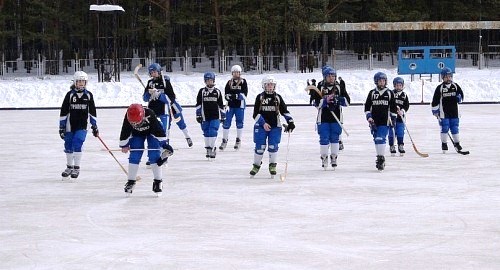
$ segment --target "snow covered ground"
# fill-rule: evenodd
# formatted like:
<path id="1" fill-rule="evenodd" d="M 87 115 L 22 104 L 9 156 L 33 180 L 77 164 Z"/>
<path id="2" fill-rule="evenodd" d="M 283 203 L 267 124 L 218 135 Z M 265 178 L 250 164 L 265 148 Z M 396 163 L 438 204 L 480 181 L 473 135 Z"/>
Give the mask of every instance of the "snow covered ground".
<path id="1" fill-rule="evenodd" d="M 0 108 L 39 108 L 45 107 L 59 108 L 68 89 L 73 76 L 50 76 L 42 79 L 22 77 L 0 80 Z M 465 95 L 464 102 L 500 102 L 500 69 L 489 69 L 457 68 L 454 78 L 464 91 Z M 91 74 L 88 89 L 94 94 L 97 107 L 114 106 L 126 106 L 134 102 L 142 102 L 141 96 L 143 91 L 142 87 L 131 72 L 121 74 L 121 82 L 97 83 L 97 74 Z M 278 82 L 277 88 L 279 92 L 289 104 L 307 104 L 308 96 L 304 90 L 307 79 L 321 80 L 320 69 L 313 73 L 278 73 L 274 75 Z M 396 70 L 375 70 L 371 71 L 349 70 L 339 70 L 337 74 L 345 80 L 347 89 L 354 103 L 363 103 L 369 90 L 374 88 L 373 75 L 379 71 L 385 72 L 389 79 L 389 85 L 392 89 L 392 81 L 394 77 L 398 76 Z M 184 105 L 194 105 L 198 90 L 204 86 L 202 73 L 194 73 L 189 75 L 179 74 L 169 74 L 180 103 Z M 430 102 L 435 89 L 439 83 L 437 75 L 433 76 L 433 82 L 425 81 L 423 85 L 417 75 L 412 83 L 409 75 L 402 75 L 405 81 L 405 91 L 409 94 L 410 102 Z M 253 103 L 256 95 L 262 91 L 261 80 L 265 75 L 243 74 L 249 85 L 249 100 Z M 216 83 L 220 90 L 224 88 L 226 81 L 230 78 L 230 74 L 217 74 Z M 140 72 L 143 82 L 147 81 L 146 69 L 142 68 Z"/>
<path id="2" fill-rule="evenodd" d="M 1 110 L 0 201 L 2 216 L 0 223 L 0 269 L 453 269 L 496 269 L 500 263 L 500 198 L 498 142 L 500 105 L 462 105 L 461 131 L 462 145 L 472 153 L 466 157 L 451 150 L 448 154 L 441 154 L 438 126 L 427 105 L 413 105 L 408 114 L 409 129 L 418 149 L 430 155 L 427 159 L 417 156 L 412 149 L 410 139 L 406 138 L 407 155 L 387 158 L 386 170 L 381 173 L 375 169 L 375 151 L 361 105 L 345 109 L 345 126 L 351 135 L 344 138 L 346 148 L 341 153 L 337 170 L 323 171 L 320 166 L 318 138 L 314 130 L 314 107 L 290 107 L 298 127 L 290 137 L 288 159 L 288 175 L 284 182 L 269 177 L 266 154 L 261 172 L 253 179 L 249 178 L 253 154 L 251 139 L 251 109 L 247 110 L 245 131 L 241 151 L 232 150 L 235 130 L 231 130 L 229 147 L 212 162 L 205 160 L 201 131 L 194 118 L 194 108 L 187 108 L 185 112 L 187 123 L 195 145 L 190 150 L 176 125 L 172 130 L 172 144 L 177 149 L 164 170 L 164 195 L 158 198 L 151 192 L 152 172 L 142 165 L 138 174 L 142 177 L 131 197 L 126 198 L 122 189 L 127 177 L 98 140 L 89 134 L 86 141 L 80 177 L 76 180 L 61 181 L 60 174 L 65 167 L 64 145 L 57 132 L 58 110 Z M 98 109 L 101 137 L 112 149 L 117 149 L 119 132 L 125 109 Z M 278 173 L 283 173 L 287 159 L 287 136 L 283 135 L 278 162 Z M 114 151 L 121 164 L 126 165 L 127 155 Z"/>

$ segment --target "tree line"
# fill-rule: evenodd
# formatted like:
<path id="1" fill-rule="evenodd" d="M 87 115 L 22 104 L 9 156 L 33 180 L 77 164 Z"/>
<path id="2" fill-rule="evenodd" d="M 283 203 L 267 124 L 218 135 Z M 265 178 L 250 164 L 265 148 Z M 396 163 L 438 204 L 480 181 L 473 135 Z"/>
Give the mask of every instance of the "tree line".
<path id="1" fill-rule="evenodd" d="M 16 0 L 8 1 L 0 0 L 0 51 L 8 58 L 17 58 L 21 53 L 25 59 L 40 53 L 49 58 L 55 59 L 62 50 L 64 58 L 74 58 L 75 54 L 84 54 L 101 46 L 102 51 L 114 46 L 119 49 L 115 52 L 121 57 L 130 57 L 134 50 L 144 53 L 155 47 L 164 56 L 171 56 L 189 49 L 195 54 L 205 53 L 209 55 L 222 51 L 248 55 L 260 52 L 264 54 L 281 54 L 288 49 L 303 53 L 313 50 L 328 51 L 332 48 L 356 49 L 355 44 L 386 42 L 396 43 L 404 41 L 430 43 L 455 42 L 476 42 L 478 34 L 470 32 L 424 31 L 409 33 L 365 32 L 349 33 L 322 33 L 309 31 L 310 23 L 339 22 L 386 22 L 409 21 L 470 21 L 499 19 L 500 1 L 496 0 L 328 0 L 116 0 L 88 0 Z M 91 4 L 113 4 L 122 6 L 126 12 L 97 12 L 88 10 Z M 498 31 L 484 31 L 485 40 L 500 41 Z"/>

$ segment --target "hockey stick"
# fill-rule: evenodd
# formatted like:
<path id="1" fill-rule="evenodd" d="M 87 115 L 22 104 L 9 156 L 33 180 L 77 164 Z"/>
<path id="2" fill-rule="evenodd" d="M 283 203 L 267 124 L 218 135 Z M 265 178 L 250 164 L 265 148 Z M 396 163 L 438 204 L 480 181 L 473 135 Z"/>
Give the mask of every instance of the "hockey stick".
<path id="1" fill-rule="evenodd" d="M 424 158 L 430 156 L 426 153 L 422 153 L 419 151 L 417 149 L 415 144 L 407 127 L 406 121 L 406 117 L 405 116 L 401 116 L 402 119 L 405 126 L 405 129 L 408 134 L 409 137 L 412 144 L 414 150 L 419 156 L 424 157 Z"/>
<path id="2" fill-rule="evenodd" d="M 130 149 L 127 151 L 160 151 L 165 150 L 160 148 L 155 149 L 157 148 L 148 149 L 145 148 L 141 149 Z M 109 151 L 116 152 L 120 151 L 121 153 L 122 149 L 101 149 L 101 151 Z"/>
<path id="3" fill-rule="evenodd" d="M 284 182 L 286 180 L 288 167 L 288 163 L 289 147 L 290 137 L 291 133 L 289 130 L 288 135 L 287 144 L 287 148 L 285 162 L 285 169 L 283 174 L 280 174 L 280 178 L 281 182 Z"/>
<path id="4" fill-rule="evenodd" d="M 105 143 L 100 136 L 97 136 L 97 137 L 103 145 L 111 155 L 118 164 L 124 173 L 128 176 L 128 172 L 127 171 L 123 166 L 117 159 L 110 149 L 109 148 Z M 138 175 L 136 178 L 137 182 L 138 181 L 141 179 Z"/>
<path id="5" fill-rule="evenodd" d="M 344 127 L 343 125 L 333 111 L 330 110 L 330 112 L 338 123 L 346 135 L 348 137 L 349 137 L 349 133 L 347 131 Z"/>
<path id="6" fill-rule="evenodd" d="M 459 150 L 456 146 L 455 148 L 455 143 L 451 135 L 450 136 L 450 132 L 447 132 L 447 134 L 449 138 L 453 145 L 453 146 L 457 153 L 464 155 L 466 155 L 470 154 L 470 151 L 465 151 Z M 441 120 L 438 116 L 437 118 L 440 126 L 441 126 Z"/>
<path id="7" fill-rule="evenodd" d="M 142 64 L 138 64 L 135 68 L 134 71 L 134 75 L 136 79 L 140 82 L 144 89 L 145 88 L 146 88 L 145 84 L 143 82 L 138 73 L 139 70 L 142 66 Z M 170 114 L 175 123 L 179 122 L 182 119 L 180 118 L 175 118 L 171 107 L 169 103 L 169 108 Z"/>

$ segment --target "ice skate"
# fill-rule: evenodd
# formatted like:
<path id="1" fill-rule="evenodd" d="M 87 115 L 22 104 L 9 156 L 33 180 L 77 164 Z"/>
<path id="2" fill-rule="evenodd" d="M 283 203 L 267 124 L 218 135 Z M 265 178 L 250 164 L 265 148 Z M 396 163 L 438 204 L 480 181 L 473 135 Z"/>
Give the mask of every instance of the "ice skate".
<path id="1" fill-rule="evenodd" d="M 253 167 L 250 172 L 251 178 L 253 178 L 259 171 L 261 167 L 261 166 L 254 164 L 253 163 Z"/>
<path id="2" fill-rule="evenodd" d="M 391 156 L 395 156 L 396 152 L 396 150 L 395 145 L 390 145 L 390 150 Z"/>
<path id="3" fill-rule="evenodd" d="M 78 166 L 74 166 L 72 171 L 71 172 L 70 177 L 76 179 L 74 178 L 78 178 L 80 170 L 80 167 Z"/>
<path id="4" fill-rule="evenodd" d="M 214 159 L 216 156 L 216 149 L 218 148 L 214 147 L 210 153 L 210 157 L 208 158 Z"/>
<path id="5" fill-rule="evenodd" d="M 462 149 L 462 148 L 459 142 L 455 142 L 454 145 L 454 149 L 455 147 L 456 151 L 461 151 Z"/>
<path id="6" fill-rule="evenodd" d="M 67 165 L 67 168 L 63 171 L 61 175 L 63 178 L 63 180 L 67 179 L 71 174 L 73 169 L 73 166 Z"/>
<path id="7" fill-rule="evenodd" d="M 325 170 L 327 170 L 328 166 L 328 156 L 324 155 L 326 156 L 322 156 L 320 157 L 322 162 L 322 168 Z"/>
<path id="8" fill-rule="evenodd" d="M 447 143 L 442 143 L 442 148 L 441 146 L 443 153 L 447 153 L 445 152 L 448 151 L 448 147 Z"/>
<path id="9" fill-rule="evenodd" d="M 241 141 L 240 138 L 236 138 L 236 143 L 235 141 L 234 149 L 237 150 L 239 149 L 241 145 Z"/>
<path id="10" fill-rule="evenodd" d="M 124 189 L 125 193 L 130 194 L 132 193 L 135 186 L 136 182 L 135 180 L 128 180 L 126 184 L 125 185 Z"/>
<path id="11" fill-rule="evenodd" d="M 330 155 L 330 160 L 331 166 L 334 170 L 337 166 L 337 157 L 339 156 L 334 155 Z"/>
<path id="12" fill-rule="evenodd" d="M 405 144 L 399 144 L 398 147 L 398 151 L 400 154 L 400 156 L 403 156 L 405 154 L 404 145 Z"/>
<path id="13" fill-rule="evenodd" d="M 206 158 L 209 159 L 210 159 L 210 157 L 212 150 L 210 147 L 205 147 L 206 151 Z"/>
<path id="14" fill-rule="evenodd" d="M 344 150 L 344 146 L 342 141 L 339 140 L 339 150 Z"/>
<path id="15" fill-rule="evenodd" d="M 189 138 L 186 138 L 187 143 L 189 148 L 191 148 L 193 145 L 192 139 L 188 137 Z"/>
<path id="16" fill-rule="evenodd" d="M 271 175 L 272 180 L 277 173 L 276 166 L 277 168 L 277 163 L 270 163 L 269 166 L 269 171 Z"/>
<path id="17" fill-rule="evenodd" d="M 377 155 L 376 166 L 376 167 L 379 171 L 383 171 L 385 167 L 385 157 L 381 155 Z"/>
<path id="18" fill-rule="evenodd" d="M 227 139 L 222 139 L 222 142 L 220 146 L 219 145 L 219 150 L 224 151 L 227 145 Z"/>
<path id="19" fill-rule="evenodd" d="M 157 196 L 160 196 L 162 192 L 162 180 L 160 180 L 154 179 L 152 189 L 153 192 L 156 193 Z"/>

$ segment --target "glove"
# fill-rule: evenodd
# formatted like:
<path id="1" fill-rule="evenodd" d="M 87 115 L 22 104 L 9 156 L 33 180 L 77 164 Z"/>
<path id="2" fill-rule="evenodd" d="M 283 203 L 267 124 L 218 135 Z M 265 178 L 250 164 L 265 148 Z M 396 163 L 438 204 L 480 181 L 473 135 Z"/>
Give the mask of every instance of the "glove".
<path id="1" fill-rule="evenodd" d="M 332 104 L 335 102 L 335 99 L 333 94 L 329 95 L 327 95 L 325 96 L 327 103 Z"/>
<path id="2" fill-rule="evenodd" d="M 336 96 L 333 100 L 333 104 L 337 106 L 346 106 L 346 101 L 345 97 Z"/>
<path id="3" fill-rule="evenodd" d="M 91 126 L 93 136 L 96 137 L 100 136 L 99 135 L 99 131 L 97 126 L 96 125 L 92 125 L 94 126 Z"/>
<path id="4" fill-rule="evenodd" d="M 459 94 L 456 96 L 457 100 L 458 103 L 462 103 L 462 96 Z"/>
<path id="5" fill-rule="evenodd" d="M 203 120 L 202 116 L 201 115 L 197 115 L 196 117 L 196 121 L 201 124 Z"/>
<path id="6" fill-rule="evenodd" d="M 288 124 L 286 125 L 284 125 L 284 132 L 289 133 L 287 132 L 291 132 L 295 129 L 295 125 L 294 122 L 288 122 Z"/>
<path id="7" fill-rule="evenodd" d="M 432 110 L 432 114 L 437 117 L 439 117 L 440 112 L 439 109 L 434 109 L 436 110 Z"/>
<path id="8" fill-rule="evenodd" d="M 162 152 L 160 157 L 157 161 L 156 164 L 159 166 L 161 166 L 167 162 L 169 157 L 173 155 L 174 151 L 172 147 L 165 141 L 164 141 L 160 143 L 160 146 L 165 150 L 163 151 Z"/>
<path id="9" fill-rule="evenodd" d="M 62 140 L 63 139 L 64 141 L 66 131 L 65 127 L 60 127 L 59 130 L 59 134 Z"/>

